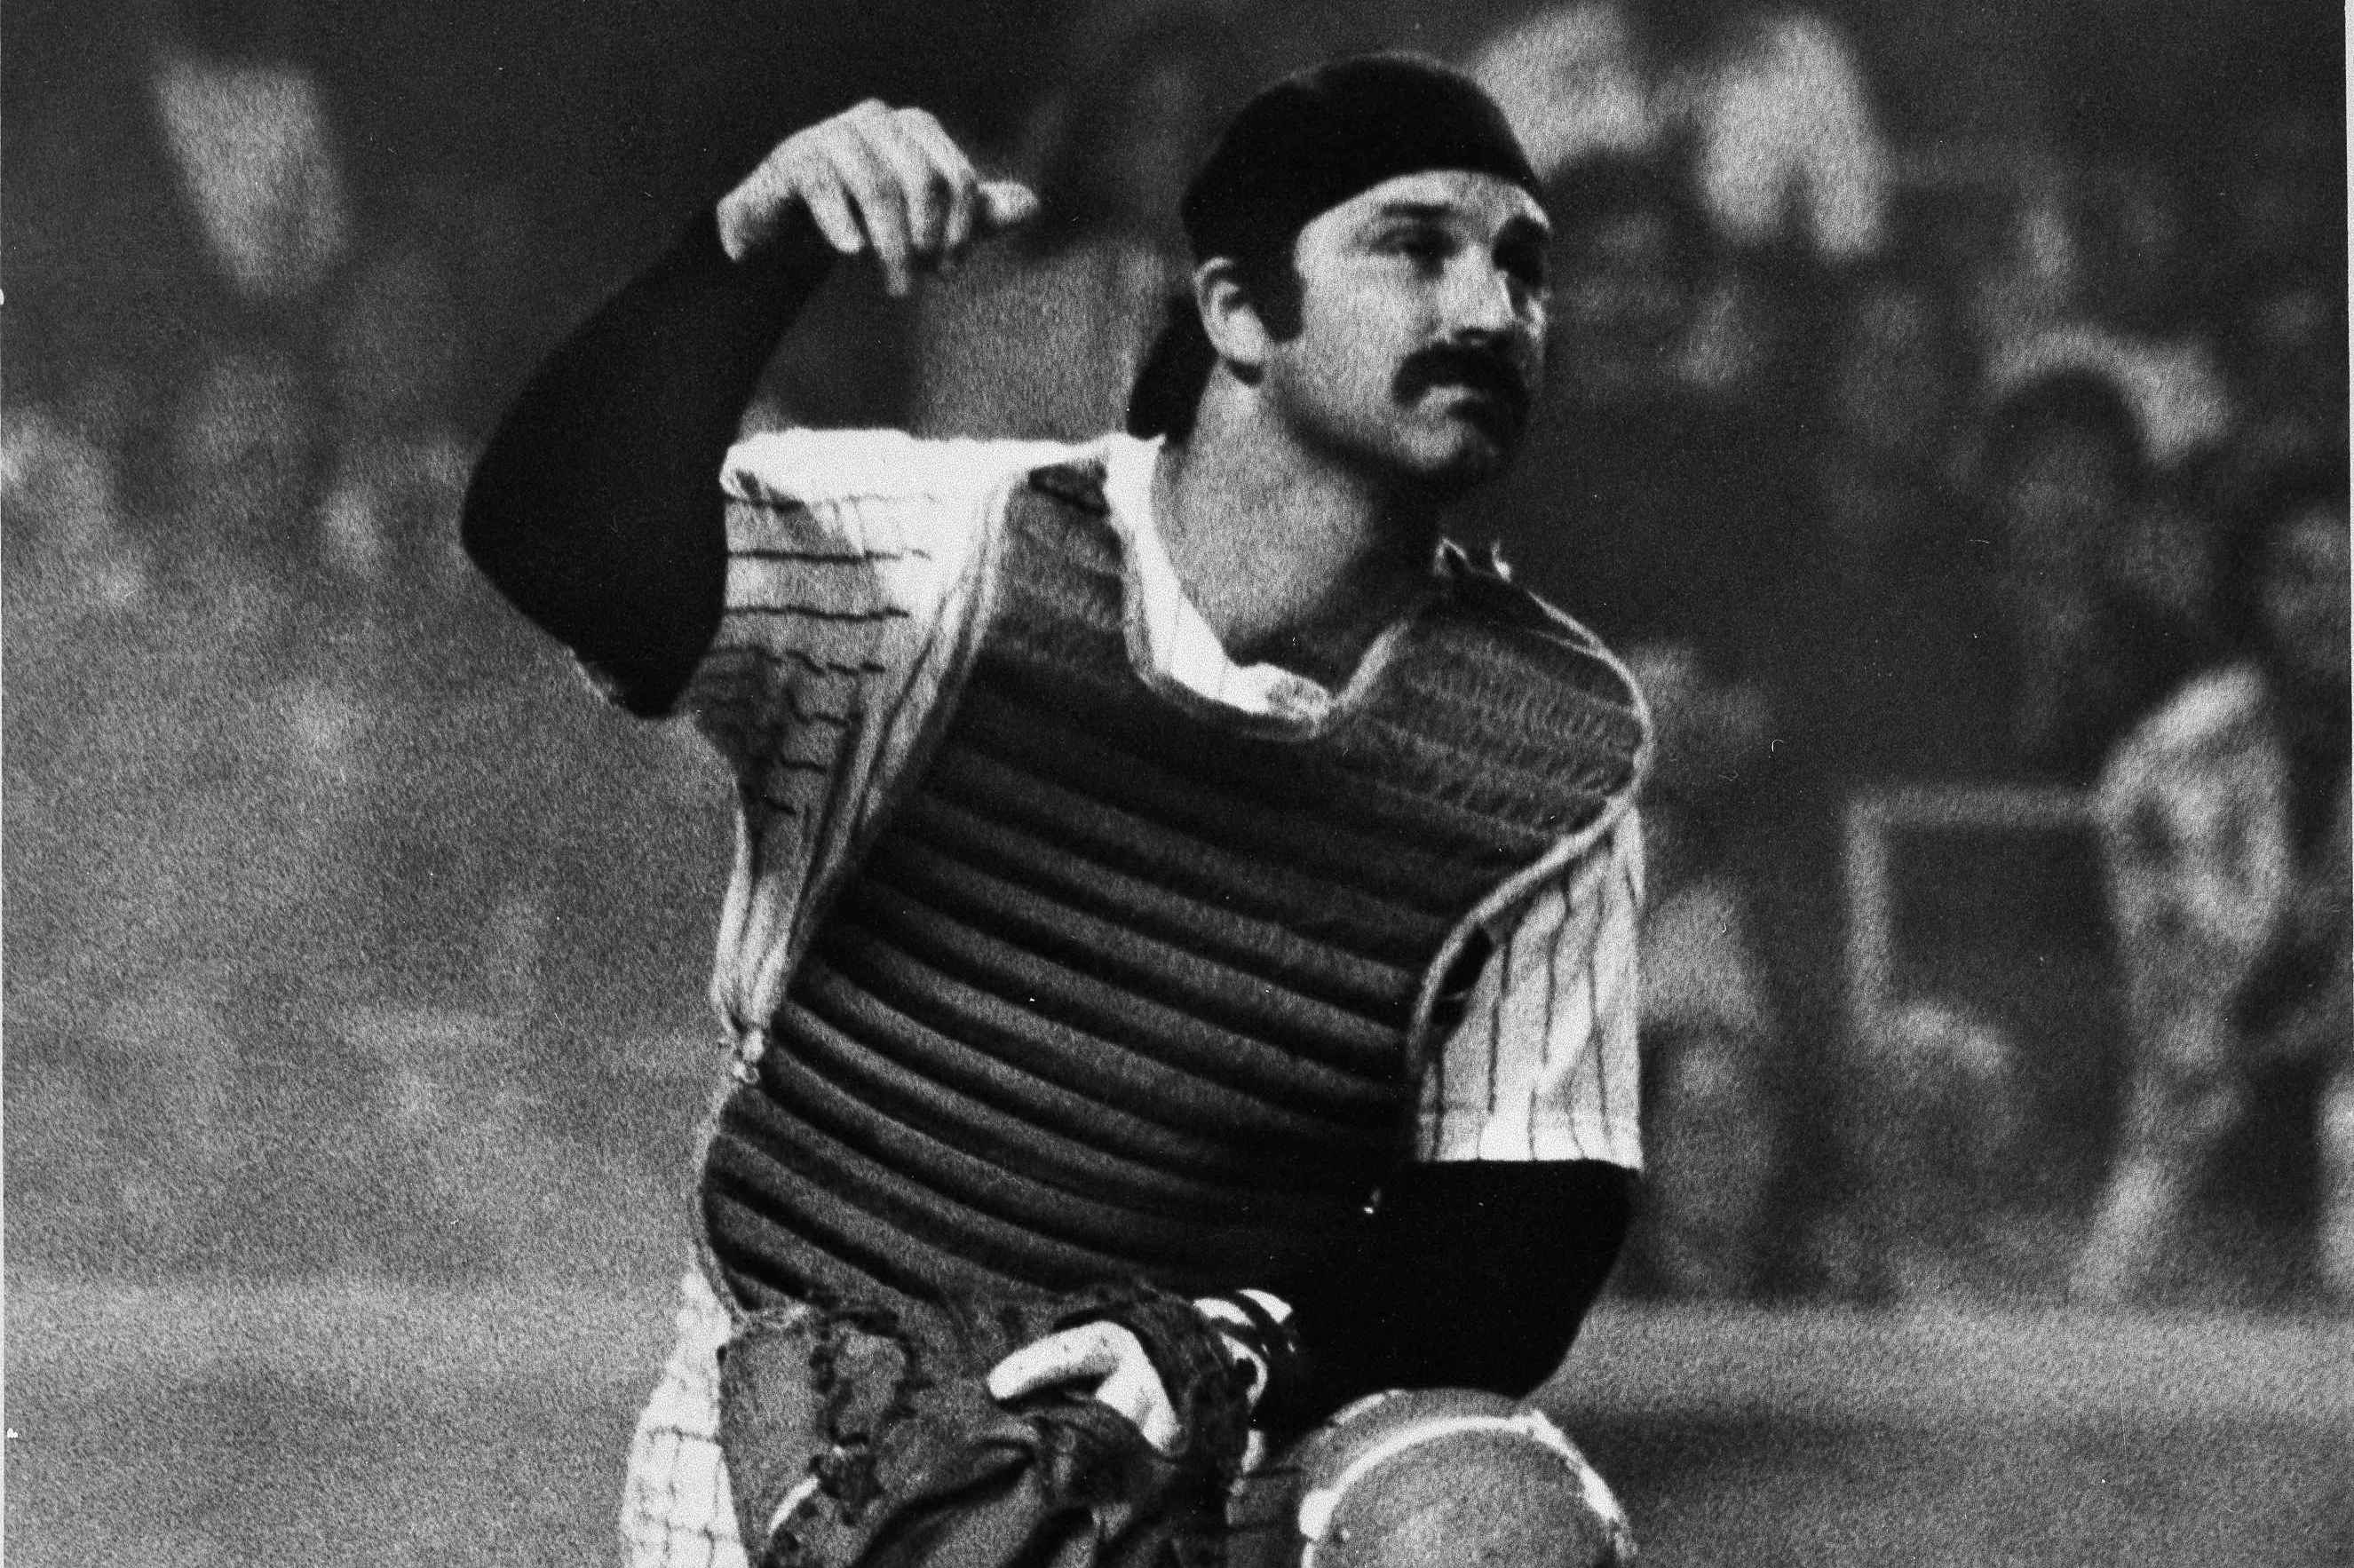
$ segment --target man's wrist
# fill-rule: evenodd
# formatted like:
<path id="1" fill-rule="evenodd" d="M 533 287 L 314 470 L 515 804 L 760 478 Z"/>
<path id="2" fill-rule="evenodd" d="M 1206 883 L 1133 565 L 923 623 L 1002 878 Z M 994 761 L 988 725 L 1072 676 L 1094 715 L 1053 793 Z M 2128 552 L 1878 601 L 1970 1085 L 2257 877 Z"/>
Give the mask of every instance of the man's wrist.
<path id="1" fill-rule="evenodd" d="M 802 204 L 789 199 L 757 216 L 733 193 L 705 209 L 695 227 L 701 231 L 698 247 L 727 280 L 726 286 L 758 298 L 789 298 L 798 303 L 827 278 L 838 258 Z"/>
<path id="2" fill-rule="evenodd" d="M 1252 1377 L 1248 1395 L 1253 1411 L 1263 1417 L 1296 1401 L 1304 1374 L 1304 1356 L 1293 1323 L 1290 1305 L 1268 1292 L 1241 1288 L 1197 1298 L 1193 1306 L 1214 1327 L 1234 1361 L 1248 1369 Z"/>

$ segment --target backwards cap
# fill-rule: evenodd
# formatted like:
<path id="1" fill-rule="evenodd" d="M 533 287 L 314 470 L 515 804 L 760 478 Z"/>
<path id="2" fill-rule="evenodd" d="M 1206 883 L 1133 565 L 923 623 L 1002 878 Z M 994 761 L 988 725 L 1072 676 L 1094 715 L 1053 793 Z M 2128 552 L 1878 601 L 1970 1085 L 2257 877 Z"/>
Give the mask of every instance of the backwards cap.
<path id="1" fill-rule="evenodd" d="M 1195 258 L 1262 256 L 1271 249 L 1286 249 L 1297 233 L 1317 216 L 1391 177 L 1430 170 L 1463 170 L 1490 175 L 1538 195 L 1539 181 L 1502 112 L 1470 79 L 1427 60 L 1400 53 L 1348 58 L 1283 79 L 1252 98 L 1228 124 L 1182 197 L 1180 217 Z"/>

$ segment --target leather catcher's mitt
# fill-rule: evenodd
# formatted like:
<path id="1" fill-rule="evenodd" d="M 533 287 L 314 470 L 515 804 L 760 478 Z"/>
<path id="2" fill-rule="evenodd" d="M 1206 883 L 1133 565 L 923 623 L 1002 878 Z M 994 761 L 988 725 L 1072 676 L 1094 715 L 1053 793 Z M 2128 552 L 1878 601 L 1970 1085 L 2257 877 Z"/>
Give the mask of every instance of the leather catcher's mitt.
<path id="1" fill-rule="evenodd" d="M 1247 1439 L 1246 1372 L 1230 1363 L 1213 1330 L 1188 1301 L 1140 1283 L 1038 1301 L 969 1301 L 914 1307 L 795 1308 L 755 1315 L 741 1325 L 722 1356 L 719 1425 L 742 1541 L 758 1568 L 1195 1568 L 1220 1561 L 1225 1498 Z M 1145 1347 L 1182 1421 L 1179 1451 L 1162 1456 L 1122 1416 L 1091 1399 L 1064 1391 L 1002 1406 L 987 1393 L 986 1374 L 1003 1356 L 1052 1332 L 1100 1319 L 1129 1328 Z"/>

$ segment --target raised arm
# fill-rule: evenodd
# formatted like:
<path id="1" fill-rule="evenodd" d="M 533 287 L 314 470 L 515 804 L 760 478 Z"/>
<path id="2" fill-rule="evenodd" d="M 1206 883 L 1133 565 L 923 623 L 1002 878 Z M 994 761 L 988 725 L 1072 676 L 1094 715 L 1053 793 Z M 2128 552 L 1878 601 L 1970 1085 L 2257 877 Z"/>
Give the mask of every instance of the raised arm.
<path id="1" fill-rule="evenodd" d="M 788 138 L 713 209 L 698 215 L 666 255 L 598 311 L 537 371 L 499 425 L 477 466 L 463 511 L 462 539 L 471 556 L 512 603 L 574 652 L 631 713 L 667 713 L 687 683 L 721 620 L 726 558 L 720 469 L 747 403 L 779 339 L 840 255 L 871 253 L 893 294 L 907 293 L 917 272 L 952 261 L 971 241 L 1027 219 L 1036 202 L 1021 185 L 981 182 L 970 163 L 928 113 L 868 102 Z"/>

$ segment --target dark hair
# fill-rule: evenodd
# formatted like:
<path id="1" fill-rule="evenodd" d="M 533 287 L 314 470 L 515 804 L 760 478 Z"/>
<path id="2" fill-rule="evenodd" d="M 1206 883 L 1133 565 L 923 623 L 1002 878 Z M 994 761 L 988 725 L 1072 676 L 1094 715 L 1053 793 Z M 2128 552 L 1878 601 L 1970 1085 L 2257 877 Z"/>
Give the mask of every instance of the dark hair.
<path id="1" fill-rule="evenodd" d="M 2213 616 L 2217 629 L 2232 646 L 2243 652 L 2260 652 L 2264 644 L 2260 588 L 2270 546 L 2285 526 L 2316 507 L 2333 507 L 2342 517 L 2349 512 L 2349 465 L 2347 453 L 2341 450 L 2295 460 L 2261 471 L 2242 488 L 2215 560 Z"/>
<path id="2" fill-rule="evenodd" d="M 1161 324 L 1132 383 L 1124 425 L 1130 434 L 1147 438 L 1161 434 L 1178 443 L 1191 437 L 1197 408 L 1217 360 L 1192 294 L 1180 290 L 1168 296 Z M 1234 258 L 1244 288 L 1267 333 L 1280 342 L 1295 337 L 1301 330 L 1305 284 L 1289 249 L 1281 251 Z"/>
<path id="3" fill-rule="evenodd" d="M 1124 423 L 1129 433 L 1141 438 L 1162 436 L 1176 443 L 1191 438 L 1199 403 L 1215 365 L 1215 354 L 1191 294 L 1181 291 L 1169 295 L 1162 323 L 1140 366 L 1130 389 Z"/>
<path id="4" fill-rule="evenodd" d="M 1999 483 L 2015 475 L 2036 443 L 2054 430 L 2084 430 L 2107 444 L 2116 455 L 2121 476 L 2129 493 L 2138 496 L 2147 486 L 2149 460 L 2139 420 L 2121 387 L 2111 377 L 2091 369 L 2071 369 L 2034 378 L 1998 401 L 1984 421 L 1984 468 L 1988 479 Z"/>

